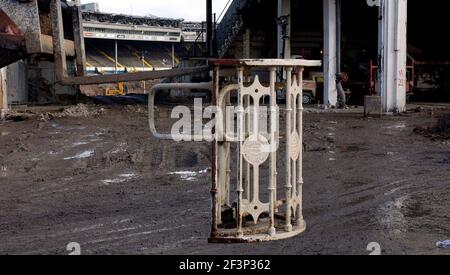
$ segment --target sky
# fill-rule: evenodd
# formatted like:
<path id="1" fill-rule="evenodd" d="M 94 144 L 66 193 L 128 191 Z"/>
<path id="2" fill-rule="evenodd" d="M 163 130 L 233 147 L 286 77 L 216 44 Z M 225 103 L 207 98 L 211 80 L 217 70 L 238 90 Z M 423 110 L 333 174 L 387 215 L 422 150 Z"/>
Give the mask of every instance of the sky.
<path id="1" fill-rule="evenodd" d="M 97 2 L 100 6 L 100 11 L 106 12 L 128 14 L 144 16 L 150 14 L 160 17 L 177 18 L 181 18 L 187 21 L 205 21 L 205 0 L 126 0 L 81 0 L 82 4 Z M 218 16 L 229 0 L 213 0 L 213 12 L 216 12 Z"/>

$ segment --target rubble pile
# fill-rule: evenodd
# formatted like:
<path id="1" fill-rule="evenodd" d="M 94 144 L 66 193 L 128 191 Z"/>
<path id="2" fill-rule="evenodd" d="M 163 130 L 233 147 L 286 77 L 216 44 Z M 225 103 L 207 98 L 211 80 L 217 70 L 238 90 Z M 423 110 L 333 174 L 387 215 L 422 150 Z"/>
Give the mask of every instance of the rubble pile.
<path id="1" fill-rule="evenodd" d="M 73 118 L 88 117 L 97 116 L 102 114 L 105 112 L 104 108 L 99 108 L 95 106 L 91 106 L 84 104 L 77 104 L 79 105 L 69 107 L 64 109 L 61 113 L 57 114 L 56 113 L 56 117 L 69 117 Z"/>

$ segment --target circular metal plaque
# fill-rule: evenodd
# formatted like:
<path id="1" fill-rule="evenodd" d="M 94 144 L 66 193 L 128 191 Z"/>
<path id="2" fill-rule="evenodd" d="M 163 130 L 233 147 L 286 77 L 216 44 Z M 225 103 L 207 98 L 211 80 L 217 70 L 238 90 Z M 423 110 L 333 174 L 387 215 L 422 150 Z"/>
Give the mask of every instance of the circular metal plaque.
<path id="1" fill-rule="evenodd" d="M 270 154 L 270 146 L 266 138 L 260 136 L 258 137 L 252 136 L 245 141 L 242 148 L 242 153 L 246 161 L 255 166 L 259 166 L 265 162 L 268 158 Z"/>
<path id="2" fill-rule="evenodd" d="M 295 132 L 291 135 L 290 146 L 290 155 L 293 160 L 298 160 L 299 159 L 302 148 L 302 142 L 301 142 L 299 134 L 296 132 Z"/>

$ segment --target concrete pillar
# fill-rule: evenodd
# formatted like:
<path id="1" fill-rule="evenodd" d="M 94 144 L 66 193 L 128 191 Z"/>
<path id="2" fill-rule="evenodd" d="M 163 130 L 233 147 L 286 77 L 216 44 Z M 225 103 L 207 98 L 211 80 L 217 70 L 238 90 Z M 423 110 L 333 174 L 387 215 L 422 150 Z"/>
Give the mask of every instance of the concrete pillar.
<path id="1" fill-rule="evenodd" d="M 291 0 L 278 0 L 278 21 L 277 50 L 277 58 L 282 58 L 284 54 L 284 59 L 288 59 L 291 58 L 291 4 Z"/>
<path id="2" fill-rule="evenodd" d="M 65 51 L 64 44 L 64 33 L 62 13 L 61 6 L 61 0 L 51 0 L 50 4 L 51 20 L 52 22 L 53 50 L 55 61 L 55 70 L 56 80 L 60 81 L 67 77 L 67 64 Z"/>
<path id="3" fill-rule="evenodd" d="M 0 69 L 0 109 L 1 107 L 0 114 L 0 119 L 4 119 L 8 111 L 8 106 L 7 97 L 8 93 L 7 78 L 7 68 L 5 67 Z"/>
<path id="4" fill-rule="evenodd" d="M 378 92 L 382 99 L 383 112 L 402 112 L 406 111 L 406 90 L 407 70 L 406 66 L 407 60 L 407 0 L 381 0 L 379 10 L 379 37 L 378 46 L 379 58 L 378 81 Z"/>
<path id="5" fill-rule="evenodd" d="M 73 8 L 72 15 L 72 20 L 74 36 L 75 48 L 76 58 L 77 76 L 85 76 L 85 70 L 86 58 L 85 49 L 84 32 L 82 22 L 82 14 L 79 0 L 77 0 L 76 4 Z"/>
<path id="6" fill-rule="evenodd" d="M 324 96 L 323 103 L 331 107 L 335 107 L 337 104 L 337 89 L 336 85 L 337 63 L 337 44 L 336 40 L 337 38 L 336 34 L 337 30 L 336 19 L 336 0 L 323 0 L 324 12 L 324 48 L 323 59 L 324 73 Z"/>

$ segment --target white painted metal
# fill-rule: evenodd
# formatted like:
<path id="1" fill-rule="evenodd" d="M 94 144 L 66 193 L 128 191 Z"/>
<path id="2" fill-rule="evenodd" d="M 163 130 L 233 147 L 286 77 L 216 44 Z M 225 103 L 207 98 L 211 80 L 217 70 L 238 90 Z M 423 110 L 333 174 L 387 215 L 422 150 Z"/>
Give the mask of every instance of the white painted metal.
<path id="1" fill-rule="evenodd" d="M 406 92 L 407 70 L 406 66 L 407 60 L 407 0 L 381 0 L 379 11 L 379 36 L 378 49 L 380 58 L 380 62 L 378 72 L 378 93 L 382 98 L 383 112 L 404 112 L 406 109 Z"/>
<path id="2" fill-rule="evenodd" d="M 175 138 L 179 140 L 201 140 L 204 138 L 211 139 L 214 137 L 206 137 L 202 134 L 200 137 L 192 136 L 188 133 L 184 136 L 175 136 L 170 133 L 164 134 L 158 133 L 155 123 L 156 119 L 155 114 L 155 96 L 158 91 L 167 91 L 173 89 L 207 90 L 212 91 L 212 83 L 210 82 L 208 83 L 167 83 L 157 84 L 152 87 L 148 94 L 148 112 L 149 118 L 148 120 L 150 129 L 152 133 L 156 138 L 166 140 L 172 140 Z"/>
<path id="3" fill-rule="evenodd" d="M 232 84 L 224 87 L 217 95 L 217 106 L 223 110 L 231 92 L 237 92 L 237 133 L 235 138 L 223 132 L 227 124 L 226 118 L 222 112 L 217 117 L 217 131 L 216 143 L 217 153 L 213 161 L 217 164 L 215 171 L 218 195 L 214 214 L 217 224 L 218 232 L 214 232 L 210 240 L 218 242 L 246 242 L 275 240 L 289 238 L 302 233 L 307 228 L 302 214 L 303 168 L 302 170 L 303 153 L 303 67 L 321 65 L 321 61 L 289 60 L 240 60 L 237 69 L 237 84 Z M 281 163 L 277 162 L 278 145 L 280 144 L 279 113 L 279 107 L 276 100 L 276 86 L 277 78 L 276 73 L 280 68 L 286 76 L 285 86 L 286 100 L 286 121 L 284 138 L 286 139 L 285 161 Z M 236 173 L 236 194 L 234 204 L 230 202 L 231 149 L 236 147 L 237 160 Z M 268 133 L 264 132 L 260 125 L 259 119 L 264 104 L 268 104 L 269 112 L 269 124 Z M 278 171 L 282 166 L 285 180 L 284 185 L 285 193 L 284 198 L 278 198 L 277 191 L 277 184 L 281 176 Z M 244 79 L 248 81 L 243 73 L 257 67 L 251 86 L 244 85 Z M 227 209 L 233 209 L 234 222 L 221 220 Z M 269 87 L 261 84 L 259 74 L 264 75 L 265 71 L 269 73 Z M 266 181 L 260 175 L 261 169 L 268 169 L 269 177 Z M 268 191 L 266 196 L 261 193 L 265 185 Z"/>
<path id="4" fill-rule="evenodd" d="M 336 85 L 337 63 L 337 58 L 336 54 L 337 52 L 336 35 L 337 28 L 336 23 L 336 0 L 323 0 L 324 8 L 324 51 L 323 55 L 324 59 L 323 61 L 324 67 L 324 99 L 323 103 L 331 107 L 335 107 L 337 104 L 337 90 Z"/>
<path id="5" fill-rule="evenodd" d="M 244 65 L 246 66 L 257 67 L 314 67 L 321 66 L 323 62 L 316 60 L 294 59 L 289 59 L 285 60 L 279 59 L 244 59 L 239 61 Z"/>
<path id="6" fill-rule="evenodd" d="M 213 143 L 212 165 L 212 223 L 211 242 L 249 242 L 279 240 L 297 236 L 306 230 L 302 207 L 303 187 L 303 67 L 321 66 L 321 61 L 265 59 L 245 59 L 243 60 L 213 60 L 214 83 L 176 83 L 155 85 L 149 93 L 149 125 L 154 136 L 161 139 L 198 140 L 212 139 Z M 189 134 L 184 138 L 175 137 L 171 134 L 160 134 L 156 132 L 154 99 L 157 90 L 180 89 L 207 89 L 213 91 L 213 101 L 216 105 L 215 130 L 212 137 L 193 137 Z M 276 88 L 278 70 L 282 70 L 286 77 L 284 84 L 287 102 L 286 107 L 286 123 L 283 136 L 286 140 L 285 161 L 281 163 L 277 161 L 280 142 L 280 119 Z M 229 76 L 230 69 L 236 68 L 237 84 L 231 84 L 221 88 L 219 82 L 222 66 Z M 268 131 L 260 126 L 260 116 L 268 103 L 269 123 Z M 237 129 L 230 134 L 230 124 L 235 121 L 235 115 L 227 115 L 227 106 L 235 107 Z M 281 199 L 277 193 L 277 186 L 283 175 L 279 171 L 284 171 L 284 195 Z M 260 76 L 268 74 L 270 86 L 261 85 Z M 231 92 L 237 92 L 237 106 L 231 106 Z M 232 191 L 231 182 L 233 170 L 236 174 L 235 196 Z M 232 165 L 232 147 L 236 152 L 237 166 Z M 268 169 L 269 175 L 266 181 L 259 173 Z M 246 73 L 255 69 L 251 77 Z M 243 84 L 250 81 L 251 85 Z"/>

